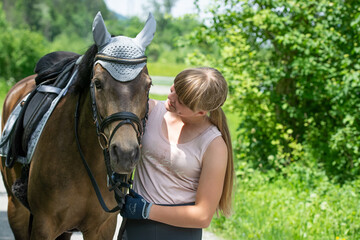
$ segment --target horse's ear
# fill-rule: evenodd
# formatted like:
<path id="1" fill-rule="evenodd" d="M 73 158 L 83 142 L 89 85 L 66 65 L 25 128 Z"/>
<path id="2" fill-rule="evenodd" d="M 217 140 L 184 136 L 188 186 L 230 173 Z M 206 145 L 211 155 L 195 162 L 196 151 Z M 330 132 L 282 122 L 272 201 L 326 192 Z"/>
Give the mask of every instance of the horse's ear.
<path id="1" fill-rule="evenodd" d="M 98 12 L 94 19 L 92 28 L 93 36 L 95 42 L 99 49 L 103 46 L 107 44 L 111 39 L 111 36 L 109 32 L 108 32 L 101 14 L 102 13 Z"/>
<path id="2" fill-rule="evenodd" d="M 135 39 L 137 42 L 143 49 L 145 52 L 146 47 L 150 44 L 154 36 L 156 29 L 156 22 L 153 15 L 150 12 L 149 15 L 144 27 L 141 32 L 137 35 Z"/>

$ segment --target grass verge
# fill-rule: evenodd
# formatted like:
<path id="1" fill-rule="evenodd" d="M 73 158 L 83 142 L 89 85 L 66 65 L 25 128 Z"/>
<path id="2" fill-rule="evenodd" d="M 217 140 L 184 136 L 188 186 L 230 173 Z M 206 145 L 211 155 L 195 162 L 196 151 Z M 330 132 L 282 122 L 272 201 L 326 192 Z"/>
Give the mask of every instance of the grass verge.
<path id="1" fill-rule="evenodd" d="M 176 64 L 168 63 L 148 62 L 147 65 L 149 72 L 151 76 L 165 76 L 174 77 L 183 70 L 188 68 L 191 66 L 184 64 Z"/>
<path id="2" fill-rule="evenodd" d="M 279 176 L 273 172 L 265 174 L 258 171 L 246 168 L 246 163 L 242 162 L 237 170 L 243 176 L 238 176 L 235 190 L 234 207 L 234 214 L 228 220 L 223 217 L 214 218 L 211 225 L 210 230 L 226 239 L 241 239 L 274 240 L 351 240 L 360 239 L 360 196 L 359 192 L 360 180 L 340 186 L 331 182 L 321 170 L 309 169 L 296 163 L 288 169 L 287 177 Z"/>

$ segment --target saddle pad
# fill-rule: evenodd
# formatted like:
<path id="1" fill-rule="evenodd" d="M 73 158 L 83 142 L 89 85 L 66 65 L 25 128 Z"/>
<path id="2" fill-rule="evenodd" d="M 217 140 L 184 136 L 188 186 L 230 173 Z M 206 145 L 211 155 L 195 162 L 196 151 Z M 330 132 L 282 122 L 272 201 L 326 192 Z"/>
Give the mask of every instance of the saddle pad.
<path id="1" fill-rule="evenodd" d="M 30 164 L 35 149 L 43 129 L 49 118 L 51 114 L 62 97 L 66 95 L 68 89 L 77 75 L 78 70 L 76 69 L 70 79 L 66 86 L 61 91 L 57 97 L 53 100 L 47 112 L 43 116 L 35 130 L 31 135 L 30 140 L 28 144 L 27 153 L 26 157 L 18 156 L 17 161 L 23 164 Z M 20 104 L 18 104 L 10 115 L 10 116 L 6 123 L 2 134 L 0 140 L 0 156 L 6 157 L 9 151 L 10 143 L 9 139 L 15 124 L 20 112 L 21 108 Z M 29 96 L 27 94 L 26 98 Z"/>
<path id="2" fill-rule="evenodd" d="M 0 156 L 6 157 L 10 146 L 10 140 L 9 142 L 10 137 L 13 132 L 15 125 L 20 113 L 21 109 L 22 109 L 21 104 L 26 101 L 30 94 L 30 93 L 26 95 L 14 109 L 11 113 L 5 125 L 0 138 Z"/>

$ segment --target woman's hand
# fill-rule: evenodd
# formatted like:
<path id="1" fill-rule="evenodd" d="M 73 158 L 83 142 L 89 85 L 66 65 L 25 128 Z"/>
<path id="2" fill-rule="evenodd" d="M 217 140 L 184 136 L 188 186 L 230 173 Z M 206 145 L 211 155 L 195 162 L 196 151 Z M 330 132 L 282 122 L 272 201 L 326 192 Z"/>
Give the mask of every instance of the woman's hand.
<path id="1" fill-rule="evenodd" d="M 152 203 L 147 202 L 143 197 L 134 191 L 134 190 L 130 189 L 130 193 L 125 197 L 125 204 L 121 210 L 120 214 L 123 218 L 134 219 L 148 219 L 149 217 L 150 209 L 152 205 Z"/>

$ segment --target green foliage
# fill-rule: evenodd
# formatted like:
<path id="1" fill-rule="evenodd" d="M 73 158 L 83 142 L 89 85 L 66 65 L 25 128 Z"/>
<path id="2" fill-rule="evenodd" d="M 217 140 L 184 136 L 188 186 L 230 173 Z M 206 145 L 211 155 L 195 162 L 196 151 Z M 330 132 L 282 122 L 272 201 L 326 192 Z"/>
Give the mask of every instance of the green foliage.
<path id="1" fill-rule="evenodd" d="M 7 80 L 12 79 L 17 81 L 29 75 L 33 74 L 34 67 L 38 59 L 47 52 L 46 47 L 47 43 L 40 34 L 32 32 L 28 29 L 15 29 L 11 27 L 5 19 L 4 12 L 0 8 L 0 32 L 2 33 L 0 37 L 0 75 L 3 80 Z"/>
<path id="2" fill-rule="evenodd" d="M 153 60 L 164 63 L 168 62 L 177 63 L 183 64 L 186 58 L 186 55 L 197 48 L 193 46 L 184 46 L 182 38 L 186 36 L 192 32 L 196 28 L 201 25 L 200 24 L 195 15 L 186 15 L 182 17 L 175 18 L 170 15 L 163 15 L 156 18 L 157 22 L 157 26 L 159 22 L 163 24 L 161 27 L 157 27 L 157 32 L 152 43 L 149 47 L 149 55 Z"/>
<path id="3" fill-rule="evenodd" d="M 50 50 L 64 50 L 73 51 L 81 53 L 85 51 L 82 46 L 82 39 L 86 44 L 92 41 L 91 29 L 93 18 L 98 11 L 101 11 L 106 23 L 108 29 L 111 34 L 135 37 L 143 27 L 144 22 L 137 17 L 126 18 L 111 12 L 107 9 L 103 0 L 86 0 L 71 2 L 64 0 L 58 0 L 54 1 L 48 0 L 43 1 L 39 0 L 28 1 L 20 0 L 15 2 L 11 0 L 4 0 L 4 4 L 3 8 L 7 18 L 12 27 L 17 28 L 27 28 L 40 33 L 51 43 Z M 189 33 L 200 24 L 195 15 L 187 15 L 177 18 L 172 17 L 169 13 L 174 6 L 176 0 L 168 0 L 161 3 L 153 0 L 148 7 L 154 14 L 157 24 L 157 31 L 151 45 L 147 49 L 147 54 L 152 62 L 157 61 L 164 63 L 184 63 L 185 56 L 196 48 L 195 46 L 186 47 L 181 43 L 181 38 Z"/>
<path id="4" fill-rule="evenodd" d="M 179 73 L 185 69 L 190 67 L 189 65 L 185 64 L 179 64 L 168 62 L 169 63 L 159 62 L 148 62 L 147 66 L 149 71 L 149 74 L 153 76 L 165 76 L 174 77 Z"/>
<path id="5" fill-rule="evenodd" d="M 5 79 L 1 77 L 0 78 L 0 112 L 2 112 L 2 109 L 4 101 L 6 97 L 7 92 L 10 90 L 14 83 L 13 81 L 5 81 Z"/>
<path id="6" fill-rule="evenodd" d="M 7 15 L 7 18 L 13 27 L 17 28 L 25 26 L 28 26 L 31 30 L 40 32 L 50 41 L 54 40 L 59 34 L 64 33 L 71 34 L 75 33 L 82 38 L 88 37 L 91 32 L 92 21 L 97 12 L 100 11 L 105 19 L 116 18 L 108 10 L 103 0 L 86 0 L 76 1 L 58 0 L 54 1 L 50 0 L 31 0 L 33 1 L 21 0 L 14 1 L 10 0 L 4 0 L 3 8 Z"/>
<path id="7" fill-rule="evenodd" d="M 91 38 L 87 38 L 85 39 L 78 36 L 77 34 L 73 33 L 74 34 L 60 33 L 53 41 L 49 43 L 49 52 L 58 51 L 68 51 L 75 52 L 80 54 L 84 54 L 89 47 L 93 44 L 93 39 Z"/>
<path id="8" fill-rule="evenodd" d="M 144 22 L 139 19 L 139 18 L 135 16 L 128 19 L 126 18 L 119 21 L 118 19 L 114 19 L 106 20 L 106 24 L 108 31 L 114 35 L 121 35 L 130 37 L 134 38 L 137 35 L 144 25 Z"/>
<path id="9" fill-rule="evenodd" d="M 149 4 L 149 8 L 156 20 L 157 24 L 157 28 L 155 36 L 147 51 L 149 58 L 157 62 L 167 63 L 170 62 L 183 64 L 187 54 L 195 50 L 197 46 L 185 46 L 182 42 L 184 37 L 192 32 L 196 28 L 200 26 L 200 22 L 195 14 L 190 14 L 175 18 L 170 14 L 171 10 L 174 6 L 177 0 L 169 0 L 163 1 L 151 0 Z"/>
<path id="10" fill-rule="evenodd" d="M 210 230 L 228 239 L 239 239 L 278 240 L 288 239 L 295 240 L 344 239 L 360 239 L 360 211 L 358 207 L 360 203 L 360 197 L 359 193 L 360 181 L 356 181 L 339 186 L 330 181 L 325 172 L 314 167 L 308 168 L 296 163 L 285 169 L 289 177 L 284 178 L 272 170 L 265 174 L 251 168 L 246 162 L 242 162 L 238 172 L 238 179 L 235 193 L 233 214 L 230 218 L 218 217 L 213 219 Z"/>
<path id="11" fill-rule="evenodd" d="M 221 1 L 216 1 L 219 5 L 214 7 L 211 25 L 201 29 L 192 36 L 194 42 L 211 45 L 216 44 L 221 50 L 218 57 L 196 53 L 192 57 L 194 64 L 201 62 L 218 67 L 228 79 L 230 90 L 229 109 L 239 115 L 237 156 L 247 159 L 253 166 L 263 169 L 281 169 L 296 161 L 315 162 L 324 168 L 329 175 L 341 182 L 359 175 L 360 153 L 358 147 L 360 136 L 359 108 L 360 104 L 359 92 L 360 82 L 359 78 L 360 68 L 359 58 L 360 2 L 336 0 L 332 1 L 273 0 L 225 1 L 224 12 L 219 11 Z"/>

